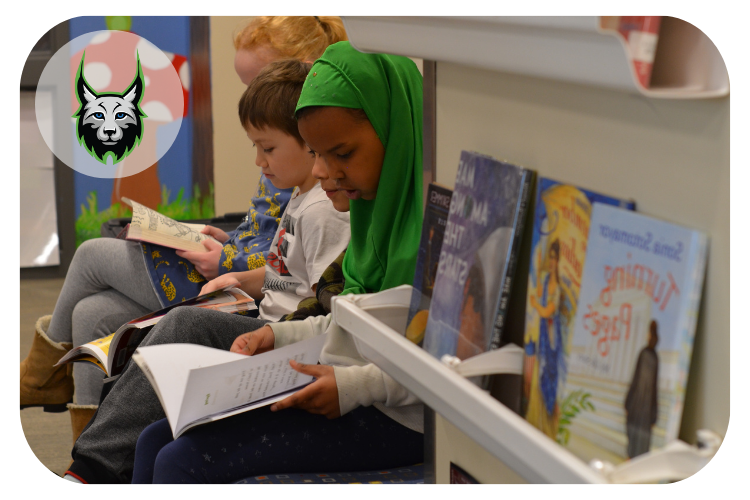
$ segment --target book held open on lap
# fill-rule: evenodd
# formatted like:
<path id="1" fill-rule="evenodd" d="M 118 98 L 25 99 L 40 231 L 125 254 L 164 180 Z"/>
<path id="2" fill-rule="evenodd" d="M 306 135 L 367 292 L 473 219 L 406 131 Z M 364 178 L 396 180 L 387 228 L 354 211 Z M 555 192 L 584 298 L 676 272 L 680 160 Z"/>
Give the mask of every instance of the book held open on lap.
<path id="1" fill-rule="evenodd" d="M 141 241 L 160 245 L 178 250 L 204 252 L 208 251 L 201 242 L 208 239 L 216 241 L 213 237 L 199 232 L 206 226 L 202 224 L 191 224 L 177 221 L 155 211 L 135 201 L 122 197 L 122 201 L 132 208 L 132 220 L 118 237 L 129 240 Z"/>
<path id="2" fill-rule="evenodd" d="M 243 291 L 231 285 L 222 289 L 184 301 L 150 313 L 141 317 L 134 319 L 123 325 L 113 334 L 82 345 L 74 348 L 61 358 L 55 366 L 70 362 L 88 362 L 97 366 L 109 376 L 112 377 L 120 374 L 138 346 L 153 326 L 159 322 L 169 311 L 177 307 L 197 307 L 231 313 L 242 313 L 257 309 L 254 300 Z"/>
<path id="3" fill-rule="evenodd" d="M 144 372 L 160 400 L 175 439 L 190 428 L 271 404 L 292 394 L 312 382 L 314 378 L 296 371 L 288 364 L 291 359 L 303 364 L 316 364 L 327 335 L 320 335 L 257 355 L 248 356 L 208 347 L 190 344 L 168 344 L 139 347 L 133 355 L 133 360 Z"/>

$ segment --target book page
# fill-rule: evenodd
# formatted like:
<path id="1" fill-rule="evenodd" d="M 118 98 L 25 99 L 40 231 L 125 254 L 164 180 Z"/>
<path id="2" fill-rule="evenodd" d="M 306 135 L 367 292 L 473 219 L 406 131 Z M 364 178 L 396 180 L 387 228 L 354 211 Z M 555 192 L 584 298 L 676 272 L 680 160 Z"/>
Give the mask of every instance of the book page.
<path id="1" fill-rule="evenodd" d="M 205 226 L 201 224 L 189 224 L 176 221 L 147 207 L 127 198 L 123 197 L 122 201 L 132 207 L 131 231 L 134 225 L 142 229 L 198 243 L 206 239 L 213 238 L 199 231 Z"/>
<path id="2" fill-rule="evenodd" d="M 133 360 L 142 368 L 151 382 L 161 401 L 166 415 L 170 422 L 177 419 L 182 401 L 190 369 L 230 362 L 251 359 L 246 356 L 208 347 L 191 344 L 165 344 L 139 347 L 133 356 Z"/>
<path id="3" fill-rule="evenodd" d="M 179 435 L 183 427 L 198 419 L 208 416 L 216 416 L 230 410 L 245 406 L 280 393 L 303 387 L 313 380 L 312 376 L 302 374 L 292 369 L 289 363 L 290 359 L 306 364 L 317 364 L 326 336 L 321 335 L 309 339 L 258 355 L 227 363 L 190 370 L 185 390 L 179 417 L 176 421 L 169 419 L 174 434 Z"/>

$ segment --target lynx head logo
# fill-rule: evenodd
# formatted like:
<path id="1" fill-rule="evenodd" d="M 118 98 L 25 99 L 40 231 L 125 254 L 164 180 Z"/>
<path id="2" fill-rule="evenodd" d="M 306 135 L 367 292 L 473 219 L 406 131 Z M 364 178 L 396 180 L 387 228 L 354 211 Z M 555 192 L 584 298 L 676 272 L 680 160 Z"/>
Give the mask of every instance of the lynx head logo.
<path id="1" fill-rule="evenodd" d="M 86 80 L 83 73 L 85 53 L 84 51 L 77 74 L 75 84 L 79 108 L 73 116 L 76 120 L 76 132 L 79 143 L 97 160 L 106 164 L 107 158 L 111 156 L 115 165 L 131 153 L 136 146 L 140 144 L 142 138 L 144 125 L 142 119 L 147 116 L 140 107 L 144 92 L 145 83 L 140 61 L 138 57 L 136 75 L 128 88 L 121 93 L 96 93 Z"/>

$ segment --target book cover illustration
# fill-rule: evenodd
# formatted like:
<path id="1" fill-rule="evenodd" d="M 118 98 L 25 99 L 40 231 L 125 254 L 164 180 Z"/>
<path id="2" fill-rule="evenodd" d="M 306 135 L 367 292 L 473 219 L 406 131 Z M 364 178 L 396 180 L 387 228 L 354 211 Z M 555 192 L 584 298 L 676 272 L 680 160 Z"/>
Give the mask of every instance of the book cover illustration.
<path id="1" fill-rule="evenodd" d="M 413 286 L 413 291 L 407 321 L 406 337 L 421 347 L 423 342 L 429 309 L 448 215 L 452 193 L 451 189 L 431 182 L 428 187 L 427 198 Z"/>
<path id="2" fill-rule="evenodd" d="M 592 219 L 578 311 L 572 338 L 568 379 L 564 394 L 587 394 L 594 408 L 571 417 L 568 448 L 586 461 L 595 458 L 617 463 L 665 445 L 678 437 L 691 354 L 705 270 L 708 238 L 701 232 L 642 215 L 595 203 Z"/>
<path id="3" fill-rule="evenodd" d="M 439 359 L 446 354 L 454 355 L 463 360 L 486 351 L 490 348 L 499 301 L 508 270 L 510 252 L 515 238 L 521 237 L 516 232 L 523 192 L 528 193 L 528 181 L 531 171 L 481 155 L 462 151 L 438 265 L 423 348 Z"/>
<path id="4" fill-rule="evenodd" d="M 560 427 L 562 406 L 587 404 L 587 400 L 574 402 L 562 400 L 560 390 L 566 379 L 570 335 L 577 308 L 593 202 L 600 202 L 633 210 L 636 206 L 633 202 L 604 195 L 547 178 L 540 178 L 538 182 L 533 221 L 530 266 L 527 291 L 524 342 L 525 352 L 522 403 L 522 415 L 533 425 L 553 439 L 562 441 L 566 431 L 565 420 Z"/>

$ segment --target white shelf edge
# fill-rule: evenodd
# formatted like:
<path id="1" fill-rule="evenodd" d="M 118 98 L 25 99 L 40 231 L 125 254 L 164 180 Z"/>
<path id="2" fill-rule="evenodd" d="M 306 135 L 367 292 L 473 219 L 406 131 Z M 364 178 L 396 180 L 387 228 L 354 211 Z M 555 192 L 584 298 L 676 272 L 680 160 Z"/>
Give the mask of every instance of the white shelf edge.
<path id="1" fill-rule="evenodd" d="M 728 72 L 718 51 L 704 34 L 690 24 L 687 30 L 695 43 L 685 45 L 697 48 L 695 53 L 679 53 L 679 59 L 695 66 L 682 72 L 691 84 L 677 83 L 671 86 L 646 89 L 639 84 L 634 74 L 623 39 L 615 31 L 599 29 L 598 16 L 530 17 L 430 17 L 393 17 L 342 16 L 350 42 L 356 49 L 366 52 L 382 52 L 479 67 L 492 70 L 613 89 L 661 99 L 687 99 L 723 97 L 729 94 Z M 685 29 L 681 29 L 679 35 L 685 35 Z"/>
<path id="2" fill-rule="evenodd" d="M 333 315 L 337 324 L 352 334 L 362 355 L 382 369 L 433 409 L 525 479 L 532 483 L 607 483 L 605 476 L 547 437 L 475 385 L 443 365 L 435 358 L 342 296 L 332 300 Z"/>

